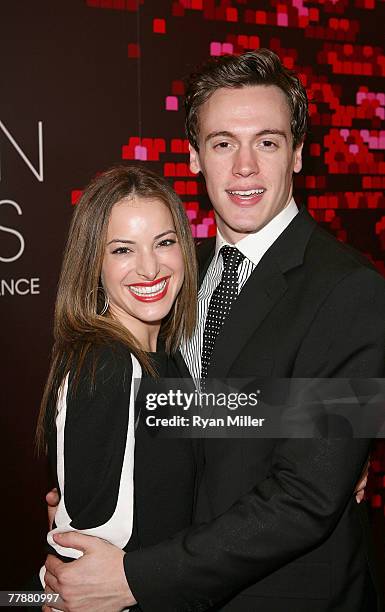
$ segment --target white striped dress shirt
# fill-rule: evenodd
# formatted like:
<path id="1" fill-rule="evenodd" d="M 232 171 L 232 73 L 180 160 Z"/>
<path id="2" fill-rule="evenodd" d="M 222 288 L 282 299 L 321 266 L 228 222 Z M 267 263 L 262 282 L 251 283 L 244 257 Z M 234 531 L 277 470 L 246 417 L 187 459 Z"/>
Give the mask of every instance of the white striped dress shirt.
<path id="1" fill-rule="evenodd" d="M 234 246 L 245 255 L 245 259 L 240 264 L 238 270 L 238 295 L 242 289 L 253 271 L 267 251 L 299 212 L 293 197 L 287 206 L 265 226 L 257 232 L 246 236 L 234 245 L 230 245 L 217 230 L 215 253 L 209 266 L 198 293 L 197 316 L 197 325 L 191 338 L 182 344 L 181 351 L 183 357 L 195 382 L 199 380 L 201 372 L 201 358 L 205 323 L 210 301 L 213 293 L 221 280 L 223 269 L 223 261 L 219 254 L 221 247 L 225 245 Z"/>

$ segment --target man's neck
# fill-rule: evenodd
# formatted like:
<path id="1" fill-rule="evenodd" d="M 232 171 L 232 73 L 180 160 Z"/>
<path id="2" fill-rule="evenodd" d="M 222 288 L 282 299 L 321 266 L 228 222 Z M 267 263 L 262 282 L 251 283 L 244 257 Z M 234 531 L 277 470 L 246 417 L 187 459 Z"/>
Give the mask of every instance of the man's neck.
<path id="1" fill-rule="evenodd" d="M 262 228 L 256 232 L 245 235 L 235 243 L 229 243 L 222 234 L 218 226 L 217 231 L 215 253 L 215 259 L 217 258 L 221 247 L 228 244 L 231 246 L 235 245 L 250 261 L 257 265 L 265 253 L 275 241 L 291 222 L 298 212 L 298 207 L 292 197 L 287 206 L 267 224 Z"/>

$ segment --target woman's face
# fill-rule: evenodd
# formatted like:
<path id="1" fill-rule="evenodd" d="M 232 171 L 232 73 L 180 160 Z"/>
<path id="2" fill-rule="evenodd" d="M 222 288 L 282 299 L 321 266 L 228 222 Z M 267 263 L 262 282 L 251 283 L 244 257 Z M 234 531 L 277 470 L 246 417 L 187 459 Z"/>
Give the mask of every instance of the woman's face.
<path id="1" fill-rule="evenodd" d="M 160 200 L 135 197 L 121 200 L 113 206 L 108 226 L 106 246 L 102 267 L 102 280 L 104 288 L 109 298 L 111 314 L 117 319 L 141 341 L 149 329 L 158 329 L 162 320 L 169 312 L 181 288 L 184 277 L 184 263 L 181 249 L 177 237 L 173 220 L 169 208 Z"/>

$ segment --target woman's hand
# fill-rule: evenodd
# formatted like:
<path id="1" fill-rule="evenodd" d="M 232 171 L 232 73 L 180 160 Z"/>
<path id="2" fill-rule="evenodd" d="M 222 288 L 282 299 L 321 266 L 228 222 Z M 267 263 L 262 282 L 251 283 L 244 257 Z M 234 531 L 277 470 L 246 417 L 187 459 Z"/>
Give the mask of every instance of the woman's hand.
<path id="1" fill-rule="evenodd" d="M 53 488 L 52 490 L 47 493 L 46 498 L 47 505 L 48 521 L 49 531 L 51 531 L 53 527 L 53 524 L 55 517 L 58 505 L 60 500 L 57 488 Z"/>
<path id="2" fill-rule="evenodd" d="M 367 461 L 364 467 L 363 471 L 359 480 L 356 486 L 355 491 L 356 500 L 358 504 L 364 499 L 365 493 L 365 488 L 367 484 L 368 475 L 370 463 L 370 457 L 368 457 Z"/>

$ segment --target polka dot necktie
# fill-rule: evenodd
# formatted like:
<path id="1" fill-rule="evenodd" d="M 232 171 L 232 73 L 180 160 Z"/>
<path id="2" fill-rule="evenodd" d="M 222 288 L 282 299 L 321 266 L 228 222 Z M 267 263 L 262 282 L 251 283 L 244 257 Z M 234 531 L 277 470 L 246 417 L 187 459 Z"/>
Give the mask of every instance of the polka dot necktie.
<path id="1" fill-rule="evenodd" d="M 220 253 L 224 263 L 224 267 L 221 280 L 219 284 L 213 293 L 210 302 L 205 325 L 203 339 L 202 362 L 201 379 L 206 378 L 214 345 L 220 329 L 229 313 L 238 295 L 238 281 L 237 270 L 239 265 L 245 257 L 238 249 L 226 245 L 221 248 Z"/>

